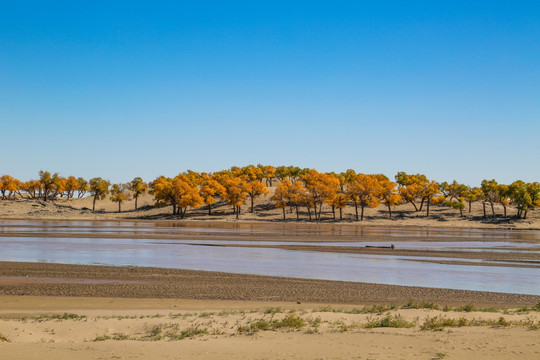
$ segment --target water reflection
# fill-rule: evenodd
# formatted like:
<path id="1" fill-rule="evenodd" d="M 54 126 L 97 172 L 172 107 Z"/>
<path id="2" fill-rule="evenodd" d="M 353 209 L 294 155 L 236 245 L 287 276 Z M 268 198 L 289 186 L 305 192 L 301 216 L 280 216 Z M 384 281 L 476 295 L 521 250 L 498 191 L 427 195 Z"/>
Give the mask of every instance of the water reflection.
<path id="1" fill-rule="evenodd" d="M 389 284 L 518 293 L 540 295 L 540 268 L 527 268 L 484 266 L 449 265 L 410 261 L 404 256 L 384 256 L 355 254 L 296 251 L 268 248 L 223 247 L 192 245 L 173 240 L 138 239 L 76 238 L 0 237 L 0 261 L 25 261 L 30 262 L 41 261 L 77 264 L 89 264 L 151 266 L 279 276 Z"/>

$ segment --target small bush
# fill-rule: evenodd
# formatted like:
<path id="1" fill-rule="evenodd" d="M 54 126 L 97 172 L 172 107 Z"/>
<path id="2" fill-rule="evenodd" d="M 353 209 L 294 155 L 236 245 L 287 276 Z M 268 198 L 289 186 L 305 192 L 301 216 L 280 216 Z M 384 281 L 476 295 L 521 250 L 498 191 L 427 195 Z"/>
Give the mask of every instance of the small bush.
<path id="1" fill-rule="evenodd" d="M 476 310 L 474 306 L 475 305 L 469 304 L 466 305 L 461 307 L 458 307 L 454 310 L 459 311 L 468 312 L 472 312 Z"/>
<path id="2" fill-rule="evenodd" d="M 166 332 L 164 336 L 164 338 L 166 338 L 170 340 L 182 340 L 186 338 L 190 338 L 201 335 L 206 335 L 210 332 L 205 328 L 192 327 L 187 329 L 180 332 Z"/>
<path id="3" fill-rule="evenodd" d="M 283 313 L 283 309 L 282 309 L 278 307 L 271 307 L 264 310 L 264 314 L 272 314 Z"/>
<path id="4" fill-rule="evenodd" d="M 389 315 L 383 318 L 369 320 L 367 324 L 364 327 L 369 329 L 370 328 L 388 327 L 389 328 L 410 328 L 415 326 L 415 323 L 406 321 L 401 315 L 392 316 Z"/>
<path id="5" fill-rule="evenodd" d="M 101 341 L 110 340 L 111 338 L 110 336 L 105 334 L 106 335 L 96 336 L 96 338 L 92 341 L 96 342 Z"/>
<path id="6" fill-rule="evenodd" d="M 112 335 L 112 339 L 115 340 L 129 340 L 129 336 L 127 334 L 121 333 L 115 333 Z"/>
<path id="7" fill-rule="evenodd" d="M 438 310 L 439 308 L 436 304 L 429 302 L 424 301 L 419 303 L 409 300 L 409 302 L 401 308 L 406 309 L 427 309 Z"/>
<path id="8" fill-rule="evenodd" d="M 288 314 L 285 318 L 280 321 L 277 322 L 276 328 L 283 328 L 281 327 L 298 329 L 304 327 L 306 324 L 304 320 L 300 317 L 294 313 L 290 313 L 292 314 Z"/>
<path id="9" fill-rule="evenodd" d="M 87 317 L 85 315 L 81 315 L 70 313 L 65 313 L 61 314 L 43 314 L 38 317 L 37 317 L 33 319 L 39 322 L 55 320 L 79 320 L 84 319 Z"/>

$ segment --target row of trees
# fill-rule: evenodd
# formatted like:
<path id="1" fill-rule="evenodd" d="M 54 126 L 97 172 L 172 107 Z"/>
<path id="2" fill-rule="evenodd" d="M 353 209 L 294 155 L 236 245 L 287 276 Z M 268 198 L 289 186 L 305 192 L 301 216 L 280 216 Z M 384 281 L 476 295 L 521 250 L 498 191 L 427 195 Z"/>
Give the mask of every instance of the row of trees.
<path id="1" fill-rule="evenodd" d="M 540 183 L 528 183 L 518 180 L 509 185 L 499 184 L 494 180 L 483 180 L 479 187 L 471 187 L 454 181 L 450 183 L 428 179 L 425 175 L 400 172 L 395 176 L 395 183 L 382 174 L 357 174 L 353 169 L 340 173 L 321 173 L 314 169 L 302 169 L 298 167 L 251 165 L 245 167 L 237 167 L 213 173 L 199 173 L 189 170 L 172 178 L 161 176 L 146 184 L 139 176 L 126 184 L 112 184 L 108 181 L 98 177 L 87 180 L 70 176 L 66 178 L 40 170 L 39 179 L 22 182 L 8 175 L 0 176 L 0 192 L 3 199 L 13 198 L 18 195 L 50 201 L 59 198 L 81 198 L 89 194 L 93 197 L 93 212 L 96 201 L 108 197 L 117 204 L 120 212 L 122 202 L 134 198 L 136 210 L 138 197 L 147 192 L 153 195 L 157 206 L 171 206 L 173 215 L 185 216 L 188 209 L 206 206 L 210 215 L 215 204 L 220 201 L 229 204 L 238 219 L 243 204 L 249 203 L 249 211 L 253 213 L 255 200 L 270 193 L 268 186 L 272 187 L 274 182 L 278 182 L 270 199 L 276 207 L 281 209 L 285 220 L 287 208 L 299 218 L 301 208 L 305 208 L 310 219 L 320 220 L 324 209 L 330 209 L 335 220 L 337 209 L 342 220 L 343 209 L 349 206 L 354 207 L 356 220 L 363 220 L 365 208 L 385 205 L 391 218 L 393 206 L 409 202 L 417 212 L 426 211 L 426 217 L 430 214 L 430 205 L 441 205 L 458 210 L 461 217 L 467 206 L 471 213 L 472 202 L 482 201 L 484 217 L 488 217 L 486 208 L 491 208 L 491 216 L 495 217 L 495 203 L 503 206 L 503 216 L 507 217 L 507 206 L 515 206 L 517 218 L 526 218 L 528 211 L 540 206 Z"/>
<path id="2" fill-rule="evenodd" d="M 39 180 L 32 180 L 23 182 L 9 175 L 4 175 L 0 177 L 0 191 L 2 200 L 13 199 L 18 195 L 23 198 L 23 192 L 28 197 L 34 199 L 41 199 L 45 201 L 53 201 L 58 198 L 64 198 L 68 200 L 75 197 L 82 198 L 87 194 L 93 195 L 93 211 L 95 211 L 95 206 L 96 200 L 104 200 L 109 194 L 111 200 L 119 203 L 119 212 L 121 209 L 121 203 L 133 197 L 135 200 L 135 207 L 137 210 L 137 198 L 148 190 L 148 186 L 142 179 L 138 177 L 128 184 L 115 184 L 111 186 L 110 182 L 99 177 L 93 178 L 88 181 L 81 177 L 68 176 L 68 178 L 62 177 L 57 173 L 52 174 L 47 171 L 39 171 Z"/>

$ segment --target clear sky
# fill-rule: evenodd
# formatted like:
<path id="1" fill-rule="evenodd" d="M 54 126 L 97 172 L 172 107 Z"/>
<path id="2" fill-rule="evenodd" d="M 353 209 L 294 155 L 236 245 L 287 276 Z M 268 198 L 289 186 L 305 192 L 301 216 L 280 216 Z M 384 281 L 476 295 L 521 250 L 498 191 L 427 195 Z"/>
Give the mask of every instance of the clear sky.
<path id="1" fill-rule="evenodd" d="M 296 165 L 326 171 L 345 171 L 348 167 L 364 173 L 383 173 L 392 178 L 397 171 L 420 172 L 440 181 L 454 179 L 475 186 L 483 179 L 540 181 L 540 1 L 430 1 L 188 1 L 2 1 L 0 13 L 0 171 L 25 180 L 36 177 L 40 169 L 88 178 L 100 176 L 119 183 L 140 176 L 149 181 L 160 175 L 173 176 L 185 170 L 210 171 L 250 164 Z"/>

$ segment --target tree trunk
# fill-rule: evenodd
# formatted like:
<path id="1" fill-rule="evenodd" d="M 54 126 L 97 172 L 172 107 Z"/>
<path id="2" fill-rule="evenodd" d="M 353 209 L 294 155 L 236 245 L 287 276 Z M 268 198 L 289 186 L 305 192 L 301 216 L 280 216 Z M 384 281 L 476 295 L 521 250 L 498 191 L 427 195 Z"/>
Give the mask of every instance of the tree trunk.
<path id="1" fill-rule="evenodd" d="M 311 222 L 312 218 L 311 213 L 309 206 L 307 206 L 308 216 L 309 214 L 309 219 Z"/>
<path id="2" fill-rule="evenodd" d="M 118 211 L 120 214 L 121 210 L 121 202 L 118 202 Z"/>
<path id="3" fill-rule="evenodd" d="M 135 199 L 135 210 L 139 209 L 138 208 L 138 196 L 136 196 Z"/>
<path id="4" fill-rule="evenodd" d="M 492 218 L 494 219 L 495 217 L 494 206 L 492 202 L 490 202 L 492 213 Z"/>
<path id="5" fill-rule="evenodd" d="M 335 213 L 335 206 L 334 205 L 332 206 L 333 220 L 337 219 L 336 218 Z"/>
<path id="6" fill-rule="evenodd" d="M 299 211 L 298 206 L 295 206 L 296 210 L 296 215 L 298 221 L 299 219 Z"/>
<path id="7" fill-rule="evenodd" d="M 365 204 L 361 203 L 361 221 L 363 221 L 364 217 L 364 205 Z"/>
<path id="8" fill-rule="evenodd" d="M 322 203 L 322 201 L 319 206 L 319 208 L 317 220 L 320 220 L 321 219 Z"/>
<path id="9" fill-rule="evenodd" d="M 472 201 L 467 202 L 469 203 L 469 205 L 468 212 L 471 213 L 472 203 Z"/>
<path id="10" fill-rule="evenodd" d="M 342 208 L 339 208 L 339 217 L 341 221 L 342 219 Z"/>
<path id="11" fill-rule="evenodd" d="M 208 215 L 211 215 L 211 204 L 208 204 Z"/>
<path id="12" fill-rule="evenodd" d="M 426 213 L 427 215 L 425 216 L 429 217 L 430 204 L 430 200 L 428 197 L 426 204 L 426 209 L 427 213 Z"/>
<path id="13" fill-rule="evenodd" d="M 507 209 L 505 204 L 501 204 L 503 205 L 504 213 L 504 218 L 508 217 L 507 216 Z"/>
<path id="14" fill-rule="evenodd" d="M 355 201 L 354 200 L 355 211 L 356 217 L 356 221 L 359 221 L 358 206 L 357 202 Z"/>
<path id="15" fill-rule="evenodd" d="M 96 200 L 96 196 L 94 196 L 93 203 L 92 213 L 93 212 L 95 212 L 95 206 Z M 46 199 L 46 194 L 45 197 Z"/>
<path id="16" fill-rule="evenodd" d="M 486 216 L 486 205 L 484 201 L 482 202 L 483 208 L 483 217 L 485 220 Z"/>
<path id="17" fill-rule="evenodd" d="M 250 212 L 253 213 L 254 211 L 254 198 L 253 196 L 249 197 L 251 198 L 251 208 Z"/>
<path id="18" fill-rule="evenodd" d="M 286 214 L 285 207 L 282 208 L 283 212 L 283 220 L 287 219 L 286 218 Z"/>
<path id="19" fill-rule="evenodd" d="M 416 211 L 422 211 L 425 199 L 426 198 L 422 198 L 419 210 Z"/>
<path id="20" fill-rule="evenodd" d="M 523 213 L 523 219 L 526 219 L 527 217 L 527 211 L 526 209 Z"/>
<path id="21" fill-rule="evenodd" d="M 463 210 L 460 208 L 462 207 L 459 208 L 460 212 L 460 217 L 463 217 Z"/>
<path id="22" fill-rule="evenodd" d="M 413 201 L 411 201 L 411 203 L 414 207 L 416 212 L 420 211 L 422 209 L 419 210 L 415 202 Z"/>
<path id="23" fill-rule="evenodd" d="M 239 205 L 237 208 L 236 215 L 236 219 L 239 219 L 240 207 Z"/>
<path id="24" fill-rule="evenodd" d="M 387 205 L 389 213 L 389 216 L 391 219 L 392 215 L 391 206 L 389 205 Z"/>

